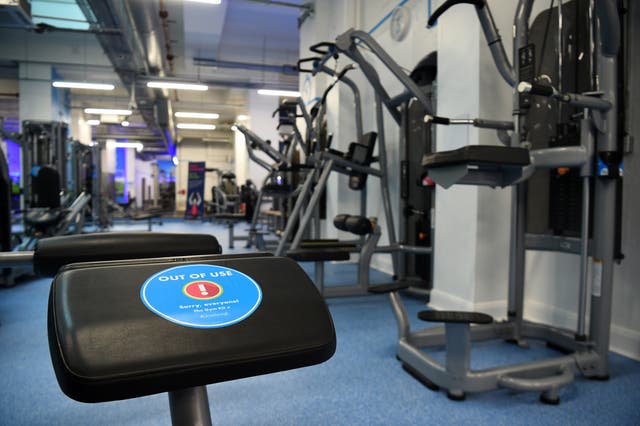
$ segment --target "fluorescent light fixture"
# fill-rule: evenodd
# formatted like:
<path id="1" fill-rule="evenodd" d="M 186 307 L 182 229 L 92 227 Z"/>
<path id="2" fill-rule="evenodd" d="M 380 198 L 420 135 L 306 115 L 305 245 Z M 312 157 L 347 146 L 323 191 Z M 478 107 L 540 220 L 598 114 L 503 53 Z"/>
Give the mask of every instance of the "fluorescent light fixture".
<path id="1" fill-rule="evenodd" d="M 237 121 L 244 121 L 249 119 L 249 117 L 248 115 L 240 114 L 242 115 L 238 115 L 236 118 Z"/>
<path id="2" fill-rule="evenodd" d="M 88 114 L 107 115 L 125 115 L 127 116 L 132 114 L 132 111 L 127 109 L 118 109 L 96 108 L 86 108 L 85 107 L 84 112 Z"/>
<path id="3" fill-rule="evenodd" d="M 264 89 L 260 89 L 257 94 L 271 96 L 300 97 L 300 92 L 296 91 L 277 90 Z"/>
<path id="4" fill-rule="evenodd" d="M 208 86 L 200 84 L 186 83 L 181 83 L 165 81 L 151 81 L 147 83 L 147 87 L 154 88 L 159 88 L 174 89 L 185 90 L 204 91 L 208 90 Z"/>
<path id="5" fill-rule="evenodd" d="M 174 114 L 176 117 L 183 118 L 194 118 L 211 119 L 215 119 L 219 118 L 219 114 L 215 113 L 211 113 L 191 112 L 184 112 L 180 111 L 182 112 L 177 112 Z"/>
<path id="6" fill-rule="evenodd" d="M 97 119 L 90 119 L 85 122 L 91 126 L 97 126 L 101 124 L 101 121 Z"/>
<path id="7" fill-rule="evenodd" d="M 217 5 L 221 4 L 221 0 L 187 0 L 196 3 L 201 3 L 206 4 Z"/>
<path id="8" fill-rule="evenodd" d="M 192 123 L 178 123 L 177 126 L 178 129 L 184 129 L 203 130 L 215 130 L 216 126 L 212 124 Z"/>
<path id="9" fill-rule="evenodd" d="M 129 127 L 130 126 L 130 122 L 126 120 L 125 120 L 121 122 L 121 126 L 125 127 Z"/>
<path id="10" fill-rule="evenodd" d="M 116 142 L 112 145 L 117 148 L 134 148 L 138 151 L 141 151 L 144 147 L 143 143 L 137 142 Z"/>
<path id="11" fill-rule="evenodd" d="M 62 81 L 54 81 L 51 86 L 58 88 L 72 88 L 94 90 L 99 90 L 110 91 L 115 89 L 115 86 L 113 84 L 91 83 L 82 82 Z"/>

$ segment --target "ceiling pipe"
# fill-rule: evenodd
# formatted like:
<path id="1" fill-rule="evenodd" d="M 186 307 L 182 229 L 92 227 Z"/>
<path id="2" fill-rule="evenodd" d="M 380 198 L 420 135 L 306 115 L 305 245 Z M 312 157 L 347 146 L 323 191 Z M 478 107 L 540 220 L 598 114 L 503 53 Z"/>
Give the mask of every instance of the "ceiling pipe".
<path id="1" fill-rule="evenodd" d="M 285 7 L 294 8 L 300 9 L 302 11 L 298 19 L 298 28 L 300 28 L 306 19 L 312 16 L 314 12 L 314 7 L 313 3 L 309 3 L 299 4 L 275 0 L 243 0 L 250 2 L 263 4 L 268 5 Z"/>
<path id="2" fill-rule="evenodd" d="M 271 72 L 280 73 L 288 75 L 297 75 L 298 73 L 296 65 L 285 64 L 281 65 L 275 65 L 256 63 L 252 63 L 229 61 L 225 61 L 207 58 L 198 57 L 194 57 L 193 62 L 195 66 L 203 66 L 224 68 Z"/>

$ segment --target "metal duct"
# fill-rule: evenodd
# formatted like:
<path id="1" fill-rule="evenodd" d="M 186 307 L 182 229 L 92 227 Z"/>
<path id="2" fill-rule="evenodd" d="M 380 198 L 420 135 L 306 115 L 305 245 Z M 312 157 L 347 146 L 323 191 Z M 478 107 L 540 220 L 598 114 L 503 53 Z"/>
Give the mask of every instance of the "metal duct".
<path id="1" fill-rule="evenodd" d="M 163 96 L 162 92 L 158 92 L 136 83 L 139 77 L 146 79 L 153 76 L 165 76 L 166 67 L 162 25 L 159 15 L 159 9 L 157 3 L 143 0 L 77 0 L 89 22 L 101 28 L 116 28 L 122 31 L 120 35 L 97 35 L 98 40 L 109 58 L 116 72 L 134 100 L 139 111 L 149 128 L 159 128 L 164 140 L 164 149 L 169 152 L 176 136 L 172 117 L 165 114 L 166 111 L 171 112 L 170 101 Z"/>

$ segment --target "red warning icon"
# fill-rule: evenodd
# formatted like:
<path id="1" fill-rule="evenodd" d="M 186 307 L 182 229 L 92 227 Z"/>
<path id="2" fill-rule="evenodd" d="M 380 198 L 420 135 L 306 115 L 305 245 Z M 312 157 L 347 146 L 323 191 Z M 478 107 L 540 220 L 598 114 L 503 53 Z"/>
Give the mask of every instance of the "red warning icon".
<path id="1" fill-rule="evenodd" d="M 183 288 L 183 293 L 189 297 L 194 299 L 201 300 L 207 300 L 216 298 L 220 296 L 223 292 L 223 288 L 218 284 L 211 281 L 197 280 L 199 281 L 193 281 L 187 284 Z"/>

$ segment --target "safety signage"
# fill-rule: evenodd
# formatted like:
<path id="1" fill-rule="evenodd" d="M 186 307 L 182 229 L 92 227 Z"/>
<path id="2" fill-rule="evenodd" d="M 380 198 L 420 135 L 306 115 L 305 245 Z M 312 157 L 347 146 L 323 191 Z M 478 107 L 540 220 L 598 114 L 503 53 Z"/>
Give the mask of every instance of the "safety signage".
<path id="1" fill-rule="evenodd" d="M 260 286 L 250 277 L 239 271 L 230 268 L 213 265 L 197 264 L 179 266 L 163 270 L 148 278 L 141 287 L 140 296 L 143 303 L 149 310 L 167 320 L 180 325 L 197 328 L 218 328 L 233 325 L 249 317 L 259 306 L 262 300 L 262 292 Z"/>

